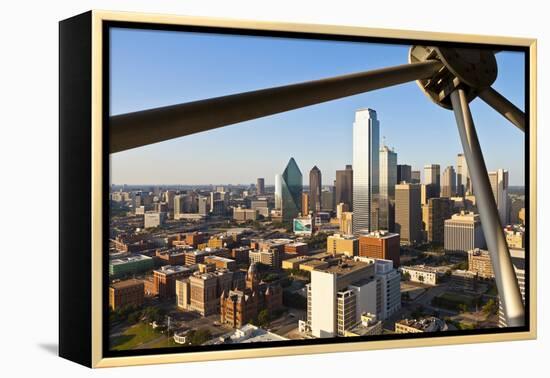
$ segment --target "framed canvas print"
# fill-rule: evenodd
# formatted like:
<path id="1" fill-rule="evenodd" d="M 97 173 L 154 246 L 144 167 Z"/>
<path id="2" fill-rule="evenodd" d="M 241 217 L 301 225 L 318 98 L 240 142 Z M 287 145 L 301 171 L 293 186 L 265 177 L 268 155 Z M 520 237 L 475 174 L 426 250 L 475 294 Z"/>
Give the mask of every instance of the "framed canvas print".
<path id="1" fill-rule="evenodd" d="M 308 25 L 92 11 L 60 22 L 60 356 L 90 367 L 114 366 L 528 339 L 536 337 L 536 41 L 531 39 L 317 25 Z"/>

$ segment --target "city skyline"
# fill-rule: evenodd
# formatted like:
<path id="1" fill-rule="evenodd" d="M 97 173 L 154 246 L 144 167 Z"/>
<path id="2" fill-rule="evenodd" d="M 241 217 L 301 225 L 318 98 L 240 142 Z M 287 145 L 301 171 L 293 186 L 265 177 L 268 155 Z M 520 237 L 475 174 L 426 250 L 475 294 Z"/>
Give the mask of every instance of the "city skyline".
<path id="1" fill-rule="evenodd" d="M 398 153 L 398 164 L 409 164 L 415 170 L 422 170 L 424 165 L 456 166 L 456 156 L 461 150 L 452 112 L 439 108 L 426 99 L 414 82 L 380 91 L 322 104 L 111 155 L 111 182 L 117 184 L 142 185 L 170 185 L 247 184 L 255 182 L 257 177 L 264 177 L 266 186 L 272 186 L 275 174 L 280 172 L 289 157 L 293 157 L 306 172 L 316 164 L 323 174 L 323 185 L 332 185 L 336 172 L 352 162 L 352 127 L 355 110 L 368 106 L 376 110 L 382 125 L 380 135 Z M 193 33 L 130 31 L 114 30 L 112 52 L 113 65 L 112 114 L 120 113 L 225 94 L 382 67 L 406 62 L 407 46 L 295 40 L 286 39 L 225 36 L 212 36 Z M 511 186 L 524 184 L 524 136 L 476 99 L 471 105 L 479 126 L 478 131 L 488 170 L 504 169 L 509 170 Z M 523 71 L 523 53 L 501 53 L 496 56 L 499 63 L 499 77 L 494 86 L 521 108 L 523 100 L 523 76 L 515 73 Z M 197 52 L 199 62 L 188 58 L 180 68 L 172 60 L 190 48 Z M 139 57 L 141 53 L 133 45 L 156 53 L 153 61 L 148 63 Z M 213 71 L 209 81 L 192 77 L 196 70 L 205 71 L 205 67 Z M 213 63 L 214 56 L 228 56 L 225 67 L 216 67 Z M 306 61 L 294 66 L 288 56 L 289 50 Z M 348 58 L 358 53 L 365 54 L 366 59 L 360 62 Z M 149 78 L 136 83 L 132 80 L 133 74 Z M 270 76 L 265 73 L 264 61 L 269 60 Z M 253 61 L 258 72 L 252 70 L 247 57 Z M 303 148 L 306 139 L 310 145 L 317 148 Z M 230 49 L 240 47 L 238 56 Z M 323 153 L 324 148 L 339 153 Z M 336 51 L 341 58 L 331 57 Z M 237 166 L 247 167 L 237 171 Z M 225 75 L 234 71 L 236 75 Z M 395 111 L 396 103 L 400 111 Z"/>

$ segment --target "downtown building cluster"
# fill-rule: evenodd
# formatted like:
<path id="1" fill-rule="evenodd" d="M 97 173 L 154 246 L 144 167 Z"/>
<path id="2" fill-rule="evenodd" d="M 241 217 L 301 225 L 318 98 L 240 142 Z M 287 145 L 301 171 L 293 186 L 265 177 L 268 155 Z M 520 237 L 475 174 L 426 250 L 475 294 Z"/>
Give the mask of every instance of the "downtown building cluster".
<path id="1" fill-rule="evenodd" d="M 410 282 L 434 287 L 447 278 L 453 290 L 476 291 L 476 280 L 490 280 L 494 277 L 475 201 L 475 193 L 463 154 L 457 154 L 456 167 L 446 166 L 442 173 L 439 164 L 427 164 L 417 171 L 410 165 L 399 163 L 397 150 L 380 143 L 380 123 L 375 109 L 358 109 L 353 124 L 353 161 L 335 172 L 333 183 L 323 183 L 323 171 L 316 164 L 309 170 L 307 186 L 297 161 L 291 157 L 283 171 L 275 176 L 273 186 L 267 185 L 264 178 L 258 178 L 254 184 L 157 187 L 120 187 L 111 191 L 111 218 L 109 264 L 109 306 L 113 312 L 125 307 L 147 306 L 157 300 L 206 319 L 215 318 L 211 328 L 235 329 L 212 343 L 258 338 L 268 341 L 298 334 L 300 338 L 361 336 L 392 332 L 427 332 L 447 330 L 447 325 L 435 315 L 415 319 L 410 312 L 402 312 L 402 284 L 404 274 Z M 488 173 L 508 245 L 520 252 L 525 246 L 525 209 L 522 195 L 509 194 L 508 171 L 500 169 Z M 418 249 L 435 250 L 452 259 L 466 261 L 465 269 L 449 269 L 446 275 L 434 266 L 402 264 L 402 256 Z M 294 323 L 297 333 L 287 332 L 285 336 L 266 333 L 258 326 L 265 318 L 278 320 L 288 328 Z M 522 281 L 521 252 L 514 261 L 518 280 Z M 185 322 L 174 337 L 184 340 Z M 292 315 L 280 315 L 290 309 Z"/>

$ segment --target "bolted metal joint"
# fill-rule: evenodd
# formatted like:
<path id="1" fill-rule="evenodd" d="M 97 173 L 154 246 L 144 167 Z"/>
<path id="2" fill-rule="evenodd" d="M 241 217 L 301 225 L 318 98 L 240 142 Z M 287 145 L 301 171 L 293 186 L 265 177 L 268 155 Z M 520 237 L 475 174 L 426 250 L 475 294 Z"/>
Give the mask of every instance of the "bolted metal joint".
<path id="1" fill-rule="evenodd" d="M 416 63 L 434 60 L 441 62 L 444 66 L 430 78 L 416 80 L 423 92 L 435 103 L 447 109 L 452 109 L 450 94 L 457 89 L 463 90 L 469 103 L 481 92 L 492 85 L 497 76 L 497 65 L 493 50 L 470 49 L 422 46 L 417 45 L 411 47 L 409 54 L 409 63 Z"/>

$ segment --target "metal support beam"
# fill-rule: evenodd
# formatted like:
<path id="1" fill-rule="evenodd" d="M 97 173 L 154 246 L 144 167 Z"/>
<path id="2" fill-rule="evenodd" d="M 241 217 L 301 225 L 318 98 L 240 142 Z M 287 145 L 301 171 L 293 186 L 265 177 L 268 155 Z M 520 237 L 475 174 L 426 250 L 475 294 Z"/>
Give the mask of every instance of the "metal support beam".
<path id="1" fill-rule="evenodd" d="M 522 131 L 525 131 L 525 114 L 518 108 L 503 96 L 491 87 L 488 87 L 479 93 L 478 96 L 491 107 L 502 115 Z"/>
<path id="2" fill-rule="evenodd" d="M 187 135 L 299 108 L 408 82 L 431 77 L 444 66 L 438 61 L 433 60 L 423 62 L 403 65 L 301 83 L 214 98 L 182 104 L 114 116 L 110 117 L 109 127 L 110 153 L 114 153 Z"/>
<path id="3" fill-rule="evenodd" d="M 486 167 L 465 93 L 461 88 L 451 92 L 451 100 L 468 168 L 474 189 L 482 227 L 491 259 L 498 291 L 508 326 L 524 326 L 524 308 L 520 291 L 513 266 L 490 183 Z"/>

